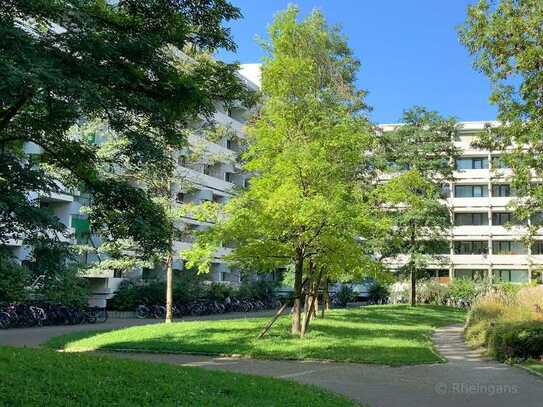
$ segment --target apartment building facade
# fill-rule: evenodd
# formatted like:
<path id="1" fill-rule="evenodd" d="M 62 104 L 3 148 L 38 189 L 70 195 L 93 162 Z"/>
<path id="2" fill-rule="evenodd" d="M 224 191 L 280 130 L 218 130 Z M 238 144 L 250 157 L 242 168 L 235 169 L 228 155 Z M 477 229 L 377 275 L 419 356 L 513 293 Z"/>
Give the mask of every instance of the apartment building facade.
<path id="1" fill-rule="evenodd" d="M 440 281 L 445 282 L 455 278 L 464 278 L 497 282 L 526 283 L 530 281 L 542 282 L 543 256 L 543 216 L 539 215 L 523 223 L 516 220 L 508 204 L 515 199 L 515 193 L 510 182 L 512 172 L 501 159 L 498 152 L 473 148 L 472 143 L 477 136 L 489 126 L 498 128 L 499 122 L 461 122 L 455 144 L 463 153 L 456 163 L 455 180 L 444 186 L 444 193 L 443 197 L 451 212 L 453 226 L 450 232 L 449 249 L 436 257 L 436 262 L 430 266 L 431 272 Z M 525 245 L 522 240 L 529 224 L 536 225 L 542 224 L 532 245 Z M 396 125 L 381 125 L 382 131 L 391 131 Z M 398 258 L 391 266 L 397 267 L 406 259 Z"/>
<path id="2" fill-rule="evenodd" d="M 207 201 L 223 203 L 229 199 L 237 188 L 244 188 L 248 175 L 243 172 L 237 159 L 241 149 L 240 141 L 245 137 L 243 127 L 251 112 L 241 105 L 226 110 L 221 102 L 217 102 L 213 121 L 217 128 L 222 128 L 224 136 L 211 141 L 204 136 L 202 127 L 196 125 L 188 140 L 188 148 L 178 151 L 176 155 L 175 183 L 172 188 L 173 197 L 177 204 L 190 203 L 198 204 Z M 84 191 L 68 189 L 60 185 L 60 192 L 44 194 L 37 191 L 29 191 L 29 198 L 38 200 L 40 205 L 49 209 L 68 229 L 69 237 L 59 237 L 72 244 L 84 244 L 98 246 L 100 242 L 100 236 L 92 235 L 87 217 L 82 213 L 81 208 L 89 203 L 90 195 Z M 124 279 L 139 279 L 156 276 L 156 270 L 142 269 L 135 269 L 129 272 L 116 270 L 86 271 L 85 275 L 91 288 L 90 305 L 105 306 L 106 300 L 111 297 Z M 192 245 L 193 238 L 192 232 L 210 227 L 210 223 L 185 216 L 178 227 L 185 232 L 180 241 L 174 241 L 174 270 L 184 271 L 182 253 Z M 229 249 L 221 247 L 216 254 L 207 280 L 236 284 L 240 283 L 240 273 L 230 268 L 222 259 Z M 21 240 L 12 240 L 7 243 L 10 251 L 21 264 L 31 266 L 32 260 L 32 247 L 25 246 Z M 102 260 L 99 255 L 90 253 L 81 256 L 81 263 L 91 264 Z M 239 76 L 247 87 L 254 90 L 258 90 L 258 84 L 243 74 L 243 68 Z M 41 154 L 40 148 L 29 142 L 24 148 L 28 156 Z M 188 159 L 192 149 L 200 151 L 198 160 Z"/>

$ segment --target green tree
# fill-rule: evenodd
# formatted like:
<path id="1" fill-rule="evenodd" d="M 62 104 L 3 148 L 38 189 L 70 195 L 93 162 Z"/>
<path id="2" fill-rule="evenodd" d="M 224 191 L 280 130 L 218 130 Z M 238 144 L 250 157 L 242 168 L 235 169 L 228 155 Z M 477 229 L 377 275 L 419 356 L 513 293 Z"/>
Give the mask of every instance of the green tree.
<path id="1" fill-rule="evenodd" d="M 116 271 L 123 273 L 145 267 L 165 270 L 166 280 L 166 322 L 173 322 L 173 259 L 180 254 L 175 252 L 175 243 L 191 237 L 191 230 L 184 221 L 187 215 L 201 221 L 213 222 L 217 211 L 215 202 L 204 202 L 198 205 L 179 198 L 198 190 L 197 186 L 184 174 L 183 169 L 177 168 L 170 174 L 159 172 L 151 165 L 132 166 L 122 161 L 118 161 L 119 151 L 127 143 L 125 139 L 113 133 L 105 123 L 95 121 L 85 123 L 73 130 L 81 140 L 94 139 L 89 135 L 97 133 L 101 138 L 97 153 L 106 164 L 100 167 L 100 171 L 109 176 L 115 176 L 136 184 L 148 194 L 155 205 L 159 206 L 165 215 L 165 219 L 171 231 L 167 248 L 163 250 L 157 250 L 150 255 L 134 239 L 117 239 L 107 235 L 107 230 L 93 229 L 92 234 L 99 236 L 100 245 L 93 244 L 93 236 L 89 235 L 86 244 L 80 245 L 79 249 L 84 252 L 89 252 L 97 255 L 98 261 L 88 266 L 93 273 Z M 210 142 L 218 142 L 221 137 L 234 137 L 220 126 L 212 122 L 202 121 L 201 126 L 193 124 L 182 131 L 186 133 L 192 133 L 191 142 L 181 149 L 168 148 L 165 158 L 170 161 L 172 166 L 181 161 L 187 166 L 204 164 L 209 165 L 217 161 L 235 160 L 235 156 L 216 153 L 211 154 L 208 147 Z M 239 85 L 236 91 L 240 99 L 252 100 L 252 93 Z M 84 211 L 92 214 L 92 205 Z M 106 163 L 118 163 L 112 168 Z"/>
<path id="2" fill-rule="evenodd" d="M 167 249 L 171 232 L 163 209 L 154 203 L 147 192 L 126 180 L 100 171 L 101 159 L 95 146 L 72 137 L 70 129 L 83 120 L 104 119 L 122 142 L 115 161 L 110 163 L 152 167 L 156 173 L 172 174 L 173 168 L 166 156 L 169 147 L 182 146 L 185 140 L 179 130 L 192 120 L 213 114 L 215 100 L 228 100 L 237 87 L 236 66 L 198 57 L 191 59 L 190 68 L 179 69 L 180 49 L 189 55 L 194 51 L 207 52 L 218 48 L 235 49 L 224 22 L 241 16 L 239 10 L 223 0 L 198 1 L 184 0 L 161 1 L 133 0 L 110 1 L 100 0 L 5 0 L 0 5 L 0 240 L 24 237 L 30 232 L 46 237 L 46 230 L 62 229 L 52 217 L 39 210 L 39 201 L 25 199 L 27 190 L 59 191 L 59 180 L 69 188 L 83 184 L 93 196 L 90 220 L 115 238 L 132 238 L 147 252 Z M 22 144 L 30 142 L 38 146 L 41 152 L 39 165 L 34 165 Z"/>
<path id="3" fill-rule="evenodd" d="M 488 128 L 481 136 L 476 144 L 482 147 L 502 152 L 500 159 L 513 170 L 512 184 L 519 198 L 512 204 L 516 217 L 521 220 L 526 220 L 543 208 L 543 185 L 539 181 L 543 175 L 543 161 L 540 153 L 543 140 L 543 37 L 541 25 L 543 18 L 543 2 L 536 0 L 503 0 L 495 2 L 481 1 L 469 7 L 466 22 L 459 29 L 460 39 L 475 59 L 474 67 L 483 73 L 490 79 L 493 86 L 490 102 L 498 107 L 498 118 L 501 123 L 498 128 Z M 538 229 L 539 225 L 532 225 L 527 235 L 528 241 Z"/>
<path id="4" fill-rule="evenodd" d="M 388 165 L 388 173 L 393 176 L 376 190 L 376 204 L 383 208 L 383 215 L 390 227 L 390 233 L 381 239 L 380 255 L 385 258 L 401 255 L 407 255 L 407 263 L 401 267 L 411 278 L 411 304 L 416 305 L 416 283 L 427 266 L 436 260 L 431 254 L 437 254 L 448 247 L 447 239 L 451 225 L 451 213 L 446 203 L 441 200 L 444 186 L 448 187 L 454 175 L 454 163 L 460 152 L 454 145 L 457 128 L 456 120 L 439 116 L 436 112 L 430 112 L 419 106 L 404 112 L 402 124 L 395 129 L 382 135 L 382 154 Z"/>
<path id="5" fill-rule="evenodd" d="M 317 10 L 298 22 L 298 9 L 292 6 L 277 16 L 269 28 L 269 40 L 262 44 L 267 53 L 262 69 L 262 83 L 263 103 L 256 117 L 248 127 L 248 150 L 244 157 L 246 170 L 254 174 L 248 187 L 227 203 L 217 225 L 207 233 L 201 235 L 192 252 L 186 254 L 190 264 L 199 262 L 201 271 L 206 272 L 217 245 L 221 242 L 235 247 L 228 259 L 244 270 L 265 272 L 291 264 L 294 270 L 294 304 L 292 316 L 292 334 L 302 334 L 310 321 L 306 311 L 306 325 L 302 327 L 301 302 L 304 283 L 318 284 L 317 276 L 323 276 L 340 258 L 332 253 L 363 253 L 358 234 L 368 222 L 364 215 L 369 211 L 363 198 L 374 171 L 372 149 L 376 143 L 375 133 L 364 114 L 364 92 L 355 88 L 355 76 L 359 65 L 337 28 L 328 26 L 322 14 Z"/>

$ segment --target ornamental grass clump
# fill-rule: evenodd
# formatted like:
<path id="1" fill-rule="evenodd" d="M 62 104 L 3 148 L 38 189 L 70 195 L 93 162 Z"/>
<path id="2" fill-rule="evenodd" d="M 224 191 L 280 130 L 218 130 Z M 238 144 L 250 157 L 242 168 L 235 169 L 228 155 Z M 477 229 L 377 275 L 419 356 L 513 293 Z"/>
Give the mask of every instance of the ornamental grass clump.
<path id="1" fill-rule="evenodd" d="M 465 331 L 465 337 L 472 346 L 485 348 L 488 354 L 500 360 L 513 362 L 529 359 L 543 359 L 543 287 L 519 287 L 512 289 L 507 286 L 494 288 L 478 299 L 468 316 Z"/>

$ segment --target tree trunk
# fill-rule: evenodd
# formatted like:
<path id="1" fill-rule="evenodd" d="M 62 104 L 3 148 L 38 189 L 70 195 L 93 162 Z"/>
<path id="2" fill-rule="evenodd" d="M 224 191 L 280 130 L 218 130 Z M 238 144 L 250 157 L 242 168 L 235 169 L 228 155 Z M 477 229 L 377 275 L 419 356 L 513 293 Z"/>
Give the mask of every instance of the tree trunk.
<path id="1" fill-rule="evenodd" d="M 166 313 L 165 322 L 169 323 L 173 322 L 173 254 L 168 254 L 166 261 Z"/>
<path id="2" fill-rule="evenodd" d="M 311 319 L 311 317 L 313 313 L 315 301 L 315 296 L 311 295 L 309 300 L 308 303 L 309 303 L 308 308 L 305 312 L 305 315 L 303 324 L 301 328 L 300 335 L 303 338 L 308 329 L 309 323 Z"/>
<path id="3" fill-rule="evenodd" d="M 315 295 L 315 300 L 313 310 L 313 317 L 316 318 L 319 311 L 319 302 L 318 293 L 319 285 L 317 285 Z"/>
<path id="4" fill-rule="evenodd" d="M 310 271 L 311 273 L 310 278 L 312 278 L 308 283 L 308 288 L 307 305 L 305 311 L 305 316 L 300 336 L 303 337 L 307 331 L 310 323 L 313 318 L 316 317 L 316 313 L 315 309 L 318 302 L 318 288 L 319 288 L 323 272 L 321 268 L 318 272 L 315 272 L 316 267 L 312 261 L 310 264 Z"/>
<path id="5" fill-rule="evenodd" d="M 322 312 L 321 316 L 324 320 L 325 315 L 325 311 L 329 310 L 330 308 L 330 302 L 329 293 L 328 288 L 329 290 L 328 280 L 329 279 L 325 278 L 323 292 L 323 299 Z"/>
<path id="6" fill-rule="evenodd" d="M 416 271 L 414 267 L 412 267 L 410 272 L 411 284 L 411 306 L 416 306 L 417 301 L 416 300 Z"/>
<path id="7" fill-rule="evenodd" d="M 292 315 L 292 322 L 291 333 L 294 335 L 299 335 L 301 330 L 301 303 L 303 279 L 303 254 L 301 250 L 299 250 L 295 261 L 294 292 Z"/>

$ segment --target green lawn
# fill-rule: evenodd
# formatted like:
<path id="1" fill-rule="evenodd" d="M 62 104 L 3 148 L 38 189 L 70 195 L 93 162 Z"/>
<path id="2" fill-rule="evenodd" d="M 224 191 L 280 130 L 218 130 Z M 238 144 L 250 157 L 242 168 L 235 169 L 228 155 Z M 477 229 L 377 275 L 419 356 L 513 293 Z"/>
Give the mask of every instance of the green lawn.
<path id="1" fill-rule="evenodd" d="M 522 366 L 530 370 L 543 376 L 543 362 L 541 361 L 529 360 L 527 361 L 522 363 Z"/>
<path id="2" fill-rule="evenodd" d="M 0 406 L 97 406 L 246 406 L 356 406 L 354 402 L 314 387 L 281 380 L 194 368 L 79 354 L 63 354 L 47 350 L 0 347 L 0 369 L 2 376 L 0 383 Z"/>
<path id="3" fill-rule="evenodd" d="M 394 365 L 439 362 L 443 359 L 434 351 L 430 337 L 435 328 L 449 324 L 464 322 L 465 312 L 451 308 L 427 306 L 410 307 L 405 305 L 395 306 L 390 305 L 331 311 L 325 320 L 318 319 L 312 322 L 311 330 L 303 340 L 289 334 L 290 319 L 286 316 L 279 320 L 265 339 L 254 339 L 267 319 L 262 318 L 214 321 L 196 321 L 134 327 L 102 333 L 90 332 L 72 334 L 50 340 L 48 346 L 73 351 L 86 351 L 102 349 L 113 350 L 127 350 L 235 355 L 268 359 L 316 359 L 386 364 Z"/>

